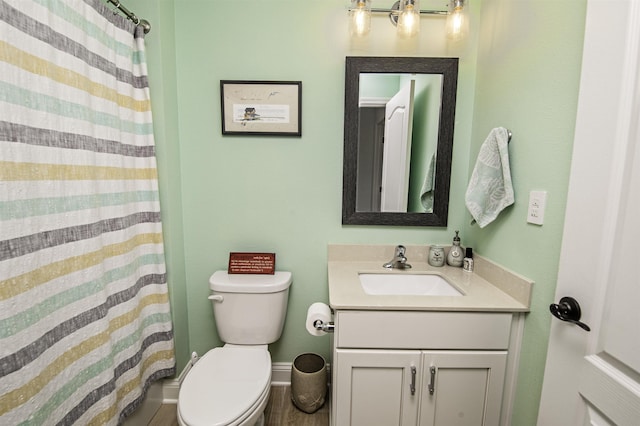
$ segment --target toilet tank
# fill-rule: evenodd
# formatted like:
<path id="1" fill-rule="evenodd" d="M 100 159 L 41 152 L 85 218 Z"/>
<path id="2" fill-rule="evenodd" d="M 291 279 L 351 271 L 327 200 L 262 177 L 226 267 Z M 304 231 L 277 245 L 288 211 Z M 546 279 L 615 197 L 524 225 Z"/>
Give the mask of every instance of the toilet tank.
<path id="1" fill-rule="evenodd" d="M 280 338 L 286 316 L 289 290 L 292 280 L 291 272 L 277 271 L 272 275 L 254 274 L 229 274 L 225 271 L 216 271 L 209 280 L 212 293 L 209 297 L 212 303 L 216 328 L 220 339 L 226 343 L 242 345 L 262 345 L 275 342 Z"/>

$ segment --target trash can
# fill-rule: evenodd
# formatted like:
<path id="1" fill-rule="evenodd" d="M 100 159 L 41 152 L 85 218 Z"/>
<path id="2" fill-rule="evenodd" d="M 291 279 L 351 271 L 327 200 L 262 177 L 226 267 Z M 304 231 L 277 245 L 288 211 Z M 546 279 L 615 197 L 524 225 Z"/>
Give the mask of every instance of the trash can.
<path id="1" fill-rule="evenodd" d="M 325 401 L 327 390 L 327 367 L 324 358 L 317 354 L 311 353 L 304 353 L 297 356 L 294 361 L 291 372 L 291 395 L 292 401 L 297 408 L 307 413 L 313 413 L 322 407 Z"/>

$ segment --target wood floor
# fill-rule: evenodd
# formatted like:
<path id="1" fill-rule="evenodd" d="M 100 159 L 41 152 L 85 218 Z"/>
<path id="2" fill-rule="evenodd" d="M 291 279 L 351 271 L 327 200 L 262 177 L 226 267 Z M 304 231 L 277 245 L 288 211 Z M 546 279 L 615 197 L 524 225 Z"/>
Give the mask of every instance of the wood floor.
<path id="1" fill-rule="evenodd" d="M 265 426 L 329 426 L 329 403 L 325 402 L 324 406 L 319 410 L 312 414 L 308 414 L 296 408 L 291 401 L 290 390 L 290 386 L 272 386 L 268 404 L 265 410 Z M 176 411 L 176 405 L 168 404 L 162 405 L 149 424 L 149 426 L 178 426 Z"/>

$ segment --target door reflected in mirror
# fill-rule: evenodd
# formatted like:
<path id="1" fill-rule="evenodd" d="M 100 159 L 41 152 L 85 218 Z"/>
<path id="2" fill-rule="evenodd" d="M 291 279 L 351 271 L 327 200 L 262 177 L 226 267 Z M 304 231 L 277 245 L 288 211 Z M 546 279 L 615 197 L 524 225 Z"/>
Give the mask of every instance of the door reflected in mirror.
<path id="1" fill-rule="evenodd" d="M 357 167 L 356 212 L 423 212 L 432 213 L 436 153 L 438 137 L 438 125 L 442 88 L 442 76 L 437 74 L 401 74 L 361 73 L 360 77 L 358 154 Z"/>
<path id="2" fill-rule="evenodd" d="M 446 226 L 447 222 L 458 64 L 458 58 L 347 57 L 345 83 L 345 123 L 343 197 L 343 224 L 431 226 Z"/>

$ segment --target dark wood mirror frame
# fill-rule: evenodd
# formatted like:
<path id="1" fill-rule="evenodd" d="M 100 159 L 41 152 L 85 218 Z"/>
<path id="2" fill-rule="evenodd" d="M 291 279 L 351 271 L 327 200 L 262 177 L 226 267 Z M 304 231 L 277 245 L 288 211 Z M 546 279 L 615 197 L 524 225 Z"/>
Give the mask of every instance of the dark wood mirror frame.
<path id="1" fill-rule="evenodd" d="M 344 145 L 343 172 L 343 192 L 342 225 L 376 225 L 447 227 L 447 225 L 456 101 L 458 66 L 458 58 L 387 57 L 346 57 L 345 82 Z M 396 73 L 441 74 L 443 78 L 437 149 L 433 212 L 429 213 L 409 212 L 356 212 L 356 200 L 359 112 L 359 82 L 361 73 Z"/>

